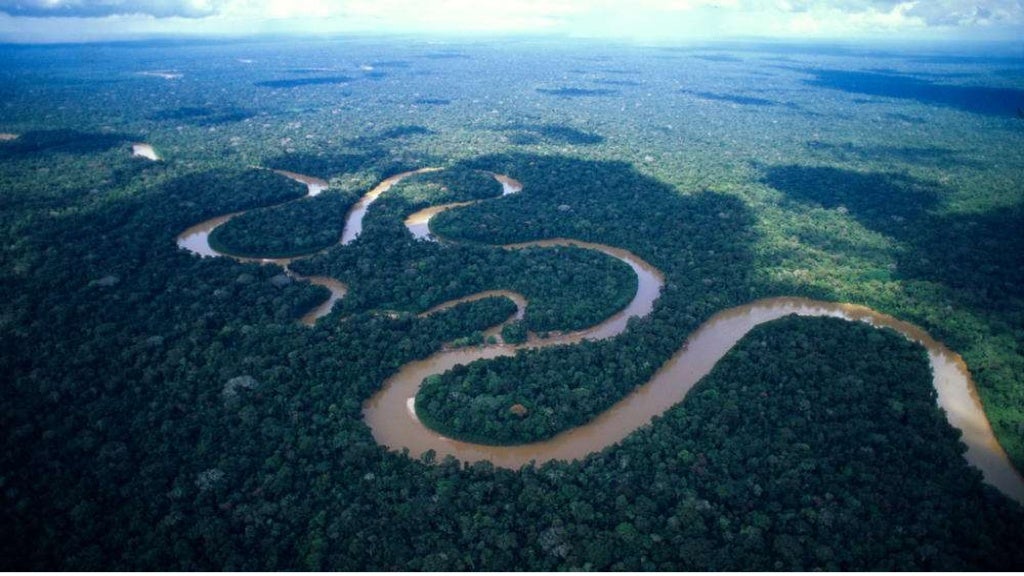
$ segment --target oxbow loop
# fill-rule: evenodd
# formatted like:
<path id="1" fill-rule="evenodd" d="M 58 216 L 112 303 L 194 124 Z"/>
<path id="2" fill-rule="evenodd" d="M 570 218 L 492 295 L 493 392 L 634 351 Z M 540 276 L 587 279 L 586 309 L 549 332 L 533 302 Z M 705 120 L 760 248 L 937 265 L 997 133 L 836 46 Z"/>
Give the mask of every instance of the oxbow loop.
<path id="1" fill-rule="evenodd" d="M 403 365 L 364 406 L 364 415 L 377 441 L 395 451 L 406 450 L 414 458 L 431 451 L 438 456 L 450 455 L 465 462 L 486 460 L 499 467 L 515 468 L 534 462 L 580 459 L 616 443 L 680 401 L 748 331 L 759 325 L 790 314 L 837 317 L 891 328 L 928 349 L 935 387 L 950 424 L 959 429 L 968 448 L 964 458 L 982 471 L 985 481 L 1019 502 L 1024 503 L 1024 479 L 1011 463 L 995 438 L 963 359 L 918 327 L 861 306 L 785 297 L 763 300 L 717 313 L 700 327 L 652 379 L 588 423 L 544 441 L 514 446 L 493 446 L 453 440 L 425 426 L 416 415 L 415 398 L 424 380 L 461 364 L 515 354 L 519 350 L 577 343 L 583 340 L 611 338 L 626 330 L 628 319 L 649 315 L 665 281 L 659 270 L 629 251 L 600 244 L 560 238 L 501 246 L 506 249 L 570 246 L 602 252 L 627 263 L 638 277 L 638 290 L 628 307 L 596 325 L 583 330 L 541 338 L 533 335 L 524 343 L 513 345 L 501 343 L 442 351 L 427 358 Z M 202 257 L 230 257 L 239 261 L 277 264 L 285 268 L 284 280 L 299 279 L 327 287 L 331 293 L 329 298 L 300 319 L 309 326 L 328 313 L 347 290 L 343 283 L 328 277 L 302 277 L 287 268 L 291 262 L 323 251 L 287 258 L 246 258 L 219 252 L 208 245 L 210 232 L 245 211 L 215 217 L 189 228 L 178 236 L 178 246 Z M 362 222 L 371 204 L 403 179 L 439 169 L 423 168 L 388 177 L 364 195 L 347 213 L 340 244 L 352 243 L 362 231 Z M 429 219 L 445 210 L 495 199 L 434 205 L 411 215 L 404 222 L 415 239 L 438 241 L 429 231 Z M 514 319 L 521 318 L 528 302 L 521 295 L 505 291 L 480 293 L 444 303 L 422 313 L 428 315 L 460 303 L 492 296 L 507 296 L 518 305 Z M 307 185 L 309 198 L 322 192 L 329 185 L 320 179 L 291 172 L 277 171 L 281 175 Z M 522 184 L 506 175 L 491 174 L 503 186 L 503 196 L 522 191 Z M 528 415 L 527 407 L 518 405 L 509 408 L 520 416 Z M 500 325 L 488 332 L 495 336 Z"/>

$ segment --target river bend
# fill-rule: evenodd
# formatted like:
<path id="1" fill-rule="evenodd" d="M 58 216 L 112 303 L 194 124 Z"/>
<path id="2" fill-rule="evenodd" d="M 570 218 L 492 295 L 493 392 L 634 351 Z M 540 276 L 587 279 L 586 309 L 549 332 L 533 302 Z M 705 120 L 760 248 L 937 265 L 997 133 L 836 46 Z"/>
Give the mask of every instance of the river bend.
<path id="1" fill-rule="evenodd" d="M 789 315 L 836 317 L 891 328 L 926 347 L 939 402 L 951 425 L 960 430 L 967 449 L 965 460 L 983 472 L 984 480 L 1018 502 L 1024 503 L 1024 481 L 996 440 L 963 358 L 916 326 L 862 306 L 786 297 L 765 299 L 719 312 L 702 324 L 657 372 L 652 379 L 588 423 L 541 442 L 515 446 L 489 446 L 450 439 L 424 426 L 415 415 L 415 396 L 424 378 L 476 360 L 514 355 L 518 350 L 576 343 L 584 339 L 611 338 L 625 331 L 628 319 L 649 314 L 664 282 L 661 272 L 632 253 L 614 247 L 568 239 L 553 239 L 505 246 L 506 250 L 530 247 L 572 246 L 599 251 L 626 262 L 638 276 L 638 291 L 627 307 L 599 324 L 588 329 L 541 338 L 532 333 L 526 343 L 516 346 L 501 344 L 445 350 L 402 366 L 364 405 L 364 416 L 377 442 L 395 451 L 407 450 L 415 458 L 432 449 L 440 457 L 451 455 L 465 462 L 486 460 L 500 467 L 513 468 L 555 460 L 577 460 L 615 444 L 683 400 L 687 394 L 741 338 L 758 325 Z M 208 244 L 208 233 L 240 212 L 209 219 L 181 233 L 177 245 L 202 257 L 225 256 L 240 260 L 279 264 L 292 275 L 287 265 L 296 258 L 278 259 L 242 258 L 214 251 Z M 370 205 L 382 194 L 407 176 L 438 170 L 426 168 L 390 176 L 368 192 L 348 213 L 339 243 L 350 244 L 362 231 L 362 221 Z M 436 240 L 429 232 L 429 218 L 445 210 L 475 202 L 462 202 L 430 207 L 407 217 L 405 224 L 415 239 Z M 347 291 L 343 283 L 324 277 L 308 277 L 309 281 L 330 288 L 331 297 L 300 320 L 308 325 L 329 312 L 334 303 Z M 517 305 L 516 318 L 521 318 L 528 302 L 521 295 L 506 291 L 489 291 L 444 303 L 420 315 L 428 315 L 465 301 L 492 296 L 509 296 Z M 277 172 L 307 185 L 311 197 L 328 187 L 325 181 L 289 172 Z M 504 195 L 520 192 L 522 185 L 507 176 L 493 175 L 502 184 Z M 496 335 L 501 326 L 487 332 Z"/>

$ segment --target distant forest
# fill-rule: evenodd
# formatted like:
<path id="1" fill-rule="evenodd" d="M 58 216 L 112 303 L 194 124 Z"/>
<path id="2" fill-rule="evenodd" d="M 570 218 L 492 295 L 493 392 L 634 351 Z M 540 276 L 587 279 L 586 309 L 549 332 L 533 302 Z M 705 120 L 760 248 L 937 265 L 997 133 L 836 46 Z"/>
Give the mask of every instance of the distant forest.
<path id="1" fill-rule="evenodd" d="M 613 338 L 474 362 L 429 379 L 415 400 L 421 419 L 446 435 L 492 445 L 544 440 L 591 421 L 644 383 L 716 312 L 770 296 L 796 296 L 860 304 L 919 325 L 964 357 L 997 438 L 1018 470 L 1024 470 L 1024 160 L 1024 63 L 1017 59 L 783 46 L 634 47 L 542 41 L 433 44 L 364 39 L 309 42 L 152 43 L 0 48 L 0 196 L 2 237 L 0 361 L 4 398 L 0 405 L 0 566 L 6 570 L 307 570 L 1014 571 L 1024 569 L 1024 507 L 990 485 L 963 458 L 965 447 L 937 404 L 925 349 L 890 330 L 832 318 L 786 317 L 755 328 L 680 402 L 622 441 L 584 458 L 509 469 L 393 450 L 377 443 L 363 418 L 363 405 L 399 367 L 452 346 L 473 347 L 595 325 L 623 308 L 636 292 L 636 275 L 618 259 L 576 246 L 502 250 L 504 244 L 564 237 L 626 249 L 660 269 L 666 282 L 652 312 Z M 296 321 L 327 298 L 327 290 L 269 264 L 197 256 L 175 245 L 179 233 L 206 219 L 240 212 L 209 238 L 215 249 L 254 259 L 315 254 L 290 264 L 292 274 L 335 278 L 349 291 L 311 328 Z M 389 176 L 426 166 L 445 169 L 404 179 L 371 205 L 357 241 L 339 245 L 346 213 L 364 193 Z M 509 320 L 516 306 L 506 297 L 483 298 L 422 316 L 435 305 L 499 288 L 524 295 L 526 316 L 487 339 L 484 332 Z M 429 228 L 444 243 L 414 239 L 402 222 L 423 207 L 480 200 L 436 215 Z M 331 182 L 320 196 L 267 168 L 311 175 Z M 505 197 L 491 173 L 508 174 L 524 186 Z M 151 143 L 161 160 L 132 157 L 131 144 Z"/>

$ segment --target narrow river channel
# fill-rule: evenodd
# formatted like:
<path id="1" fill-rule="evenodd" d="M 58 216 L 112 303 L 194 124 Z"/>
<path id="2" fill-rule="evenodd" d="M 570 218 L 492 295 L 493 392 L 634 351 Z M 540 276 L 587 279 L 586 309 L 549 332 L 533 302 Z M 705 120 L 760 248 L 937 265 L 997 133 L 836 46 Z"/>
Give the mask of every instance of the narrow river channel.
<path id="1" fill-rule="evenodd" d="M 513 355 L 520 349 L 572 344 L 585 339 L 612 338 L 625 330 L 629 319 L 650 313 L 664 283 L 661 272 L 632 253 L 615 247 L 566 239 L 555 239 L 503 246 L 508 249 L 570 245 L 602 252 L 626 262 L 638 276 L 638 292 L 626 308 L 599 324 L 586 330 L 540 338 L 533 334 L 526 343 L 516 346 L 501 344 L 442 351 L 427 358 L 404 365 L 364 405 L 364 416 L 377 442 L 395 451 L 406 449 L 415 458 L 432 449 L 440 458 L 449 454 L 465 462 L 486 460 L 500 467 L 512 468 L 554 460 L 577 460 L 615 444 L 679 402 L 745 334 L 758 325 L 789 315 L 836 317 L 891 328 L 926 348 L 940 405 L 952 425 L 963 432 L 967 462 L 982 471 L 985 481 L 1019 502 L 1024 503 L 1024 479 L 1012 465 L 994 435 L 967 368 L 961 357 L 918 327 L 862 306 L 785 297 L 761 300 L 715 314 L 688 338 L 684 346 L 658 370 L 652 379 L 590 422 L 542 442 L 515 446 L 488 446 L 450 439 L 424 426 L 415 415 L 415 396 L 424 378 L 476 360 Z M 181 233 L 177 245 L 202 257 L 225 256 L 239 260 L 279 264 L 287 269 L 291 259 L 246 259 L 220 253 L 208 246 L 209 232 L 239 213 L 212 218 Z M 363 218 L 372 202 L 407 176 L 437 170 L 427 168 L 391 176 L 367 193 L 347 214 L 341 244 L 350 244 L 361 232 Z M 440 211 L 469 204 L 465 202 L 427 208 L 408 217 L 405 224 L 415 239 L 434 240 L 429 231 L 429 219 Z M 329 312 L 335 301 L 345 296 L 345 285 L 331 278 L 309 277 L 308 281 L 329 287 L 332 297 L 302 318 L 302 322 L 310 325 Z M 470 296 L 441 305 L 423 314 L 429 314 L 462 301 L 500 295 L 514 299 L 520 318 L 527 304 L 522 296 L 504 290 Z M 293 173 L 278 172 L 308 186 L 311 197 L 326 188 L 327 182 Z M 505 175 L 493 175 L 503 186 L 504 195 L 518 192 L 523 186 Z"/>

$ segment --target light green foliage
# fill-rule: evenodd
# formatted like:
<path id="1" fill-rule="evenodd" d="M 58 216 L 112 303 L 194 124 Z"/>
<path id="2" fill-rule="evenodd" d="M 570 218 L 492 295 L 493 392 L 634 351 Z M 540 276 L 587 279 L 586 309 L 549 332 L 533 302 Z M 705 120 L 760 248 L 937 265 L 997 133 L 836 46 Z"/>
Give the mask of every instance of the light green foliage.
<path id="1" fill-rule="evenodd" d="M 921 349 L 888 332 L 832 320 L 787 319 L 755 329 L 684 402 L 620 444 L 577 463 L 556 462 L 517 471 L 389 452 L 375 442 L 362 418 L 362 405 L 399 366 L 508 320 L 515 306 L 503 297 L 468 303 L 426 318 L 377 314 L 381 308 L 412 312 L 485 289 L 515 289 L 531 302 L 521 329 L 562 330 L 588 326 L 621 309 L 633 294 L 633 272 L 611 257 L 572 248 L 503 251 L 495 244 L 563 236 L 628 248 L 665 272 L 667 284 L 652 314 L 615 339 L 474 364 L 429 380 L 417 407 L 439 427 L 495 442 L 544 438 L 588 420 L 641 384 L 710 314 L 764 296 L 791 295 L 857 302 L 921 325 L 966 358 L 1002 446 L 1024 468 L 1022 234 L 1024 129 L 1014 114 L 1024 81 L 1014 63 L 991 52 L 967 57 L 839 50 L 820 46 L 632 47 L 533 40 L 510 44 L 343 39 L 319 42 L 137 43 L 98 46 L 0 47 L 3 71 L 0 131 L 21 137 L 0 143 L 0 296 L 3 452 L 0 456 L 0 566 L 8 570 L 1021 570 L 1021 508 L 981 482 L 934 402 Z M 281 268 L 195 257 L 175 247 L 177 233 L 212 216 L 256 208 L 220 233 L 223 246 L 282 254 L 329 247 L 345 207 L 384 177 L 428 165 L 450 169 L 398 185 L 371 208 L 360 240 L 294 266 L 300 272 L 333 275 L 351 286 L 334 315 L 310 330 L 294 321 L 327 296 L 321 287 L 277 281 Z M 433 228 L 458 244 L 415 242 L 401 224 L 405 216 L 429 204 L 488 199 L 438 216 Z M 304 187 L 254 165 L 329 179 L 334 193 L 298 203 Z M 483 169 L 522 180 L 523 192 L 506 198 Z M 148 141 L 162 153 L 160 163 L 129 156 L 132 141 Z M 259 383 L 225 399 L 225 384 L 244 374 Z M 140 70 L 181 70 L 178 81 L 138 74 Z"/>

